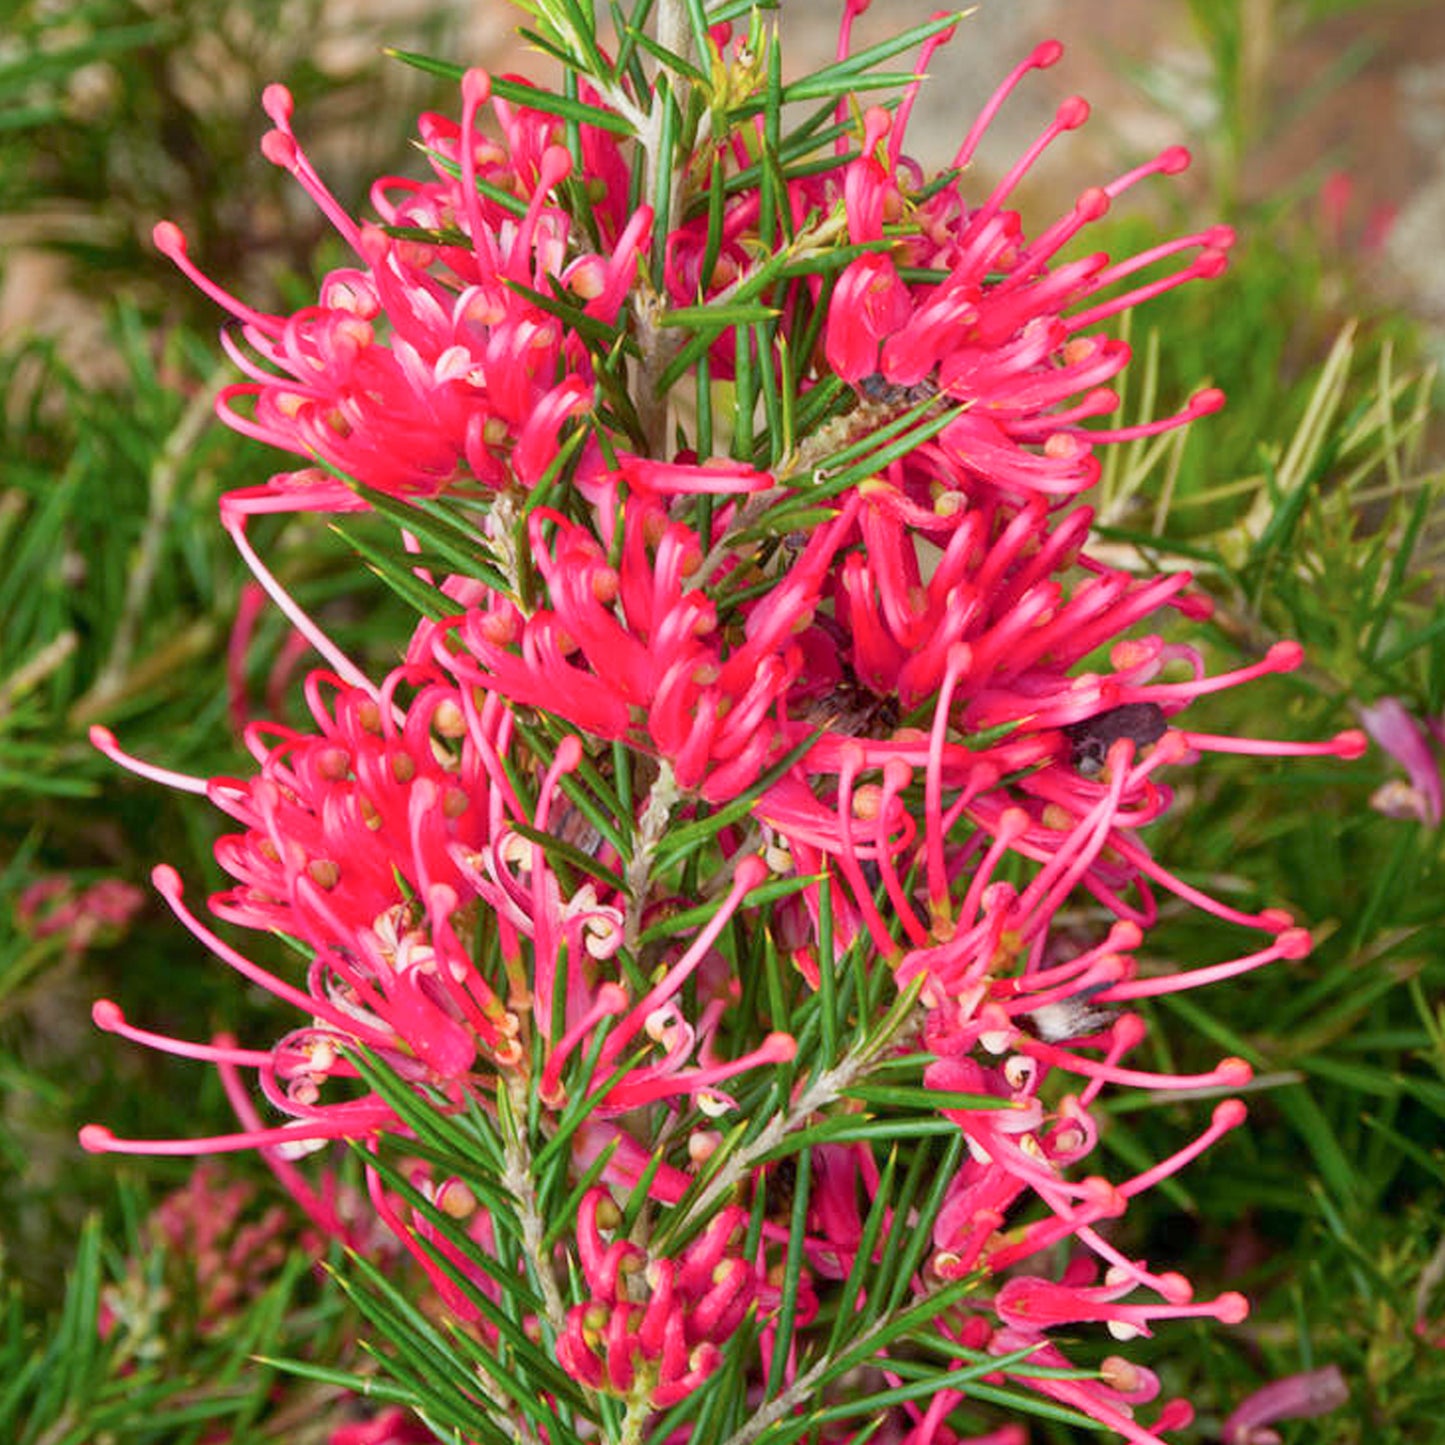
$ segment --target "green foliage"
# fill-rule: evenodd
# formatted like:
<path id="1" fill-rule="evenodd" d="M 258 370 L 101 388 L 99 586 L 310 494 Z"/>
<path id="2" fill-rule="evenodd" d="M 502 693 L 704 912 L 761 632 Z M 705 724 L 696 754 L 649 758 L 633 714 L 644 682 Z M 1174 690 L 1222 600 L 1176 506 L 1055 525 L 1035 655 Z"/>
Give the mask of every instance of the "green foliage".
<path id="1" fill-rule="evenodd" d="M 5 12 L 6 53 L 0 71 L 0 211 L 8 245 L 61 251 L 77 264 L 83 289 L 143 286 L 154 304 L 169 269 L 149 248 L 150 227 L 163 216 L 179 220 L 216 275 L 229 281 L 267 261 L 294 270 L 305 266 L 325 225 L 319 218 L 296 216 L 277 224 L 287 181 L 258 153 L 257 142 L 267 125 L 258 101 L 265 84 L 283 78 L 301 104 L 325 106 L 338 129 L 367 121 L 367 141 L 350 152 L 364 168 L 379 144 L 390 154 L 400 149 L 418 93 L 405 94 L 380 71 L 382 32 L 320 0 L 259 0 L 240 6 L 217 0 L 83 0 L 56 6 L 42 0 L 10 0 Z M 433 8 L 404 30 L 388 24 L 385 38 L 447 43 L 446 15 Z M 211 316 L 210 306 L 165 282 L 166 311 L 189 307 L 196 318 Z"/>
<path id="2" fill-rule="evenodd" d="M 296 1389 L 278 1398 L 278 1373 L 259 1357 L 303 1349 L 330 1360 L 348 1358 L 355 1324 L 337 1293 L 316 1291 L 300 1254 L 273 1271 L 269 1282 L 221 1322 L 194 1311 L 195 1256 L 169 1251 L 140 1227 L 144 1194 L 124 1183 L 119 1197 L 126 1218 L 119 1228 L 104 1232 L 97 1216 L 86 1220 L 48 1323 L 37 1322 L 18 1291 L 9 1288 L 0 1323 L 0 1430 L 15 1445 L 91 1445 L 104 1439 L 119 1445 L 199 1445 L 220 1435 L 233 1445 L 322 1445 L 345 1415 L 348 1397 L 333 1386 Z"/>

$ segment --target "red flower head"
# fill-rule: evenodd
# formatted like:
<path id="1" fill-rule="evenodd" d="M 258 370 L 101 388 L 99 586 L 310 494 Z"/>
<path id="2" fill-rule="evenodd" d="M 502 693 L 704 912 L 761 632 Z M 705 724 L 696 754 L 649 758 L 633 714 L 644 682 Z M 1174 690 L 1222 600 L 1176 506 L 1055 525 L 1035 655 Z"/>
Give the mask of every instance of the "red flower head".
<path id="1" fill-rule="evenodd" d="M 510 148 L 484 140 L 477 128 L 478 111 L 492 91 L 486 74 L 472 71 L 463 86 L 462 126 L 423 116 L 422 133 L 437 176 L 434 181 L 379 180 L 371 195 L 383 224 L 357 224 L 327 190 L 291 131 L 291 97 L 282 85 L 268 88 L 264 102 L 275 127 L 262 145 L 268 159 L 291 172 L 355 250 L 361 265 L 330 272 L 315 304 L 285 318 L 255 311 L 205 278 L 188 258 L 183 234 L 169 221 L 156 227 L 157 247 L 241 323 L 241 335 L 259 362 L 223 333 L 224 345 L 251 379 L 225 388 L 218 404 L 222 418 L 239 431 L 316 461 L 365 486 L 401 496 L 429 496 L 467 479 L 489 488 L 532 487 L 556 458 L 565 424 L 592 406 L 593 381 L 585 349 L 558 319 L 525 295 L 529 288 L 546 294 L 552 279 L 602 326 L 614 325 L 649 237 L 651 217 L 645 206 L 628 217 L 606 204 L 594 212 L 607 249 L 578 252 L 569 218 L 549 198 L 573 167 L 555 118 L 495 100 Z M 353 491 L 327 472 L 304 470 L 227 500 L 242 510 L 345 509 L 357 505 Z M 584 156 L 614 201 L 627 193 L 615 138 L 584 125 Z"/>
<path id="2" fill-rule="evenodd" d="M 1088 551 L 1097 448 L 1181 426 L 1221 405 L 1213 390 L 1157 422 L 1105 427 L 1129 347 L 1100 329 L 1135 303 L 1223 269 L 1232 234 L 1213 227 L 1127 258 L 1059 259 L 1134 184 L 1188 164 L 1179 147 L 1080 197 L 1065 216 L 1031 237 L 1005 203 L 1042 152 L 1088 117 L 1072 98 L 989 195 L 970 193 L 978 140 L 1018 80 L 1060 54 L 1041 45 L 991 99 L 941 179 L 902 154 L 906 121 L 942 19 L 895 114 L 827 100 L 798 154 L 777 144 L 750 35 L 711 34 L 711 107 L 634 96 L 640 60 L 546 110 L 520 81 L 467 74 L 460 123 L 422 119 L 434 179 L 377 184 L 378 225 L 357 225 L 327 192 L 292 135 L 287 93 L 268 91 L 269 158 L 291 169 L 359 257 L 293 317 L 263 316 L 209 286 L 166 225 L 157 241 L 240 320 L 248 379 L 222 397 L 228 420 L 319 465 L 226 501 L 223 516 L 257 579 L 331 668 L 306 684 L 314 727 L 248 726 L 253 777 L 190 781 L 239 825 L 216 849 L 234 884 L 210 902 L 222 921 L 290 941 L 296 976 L 261 968 L 188 911 L 173 870 L 156 870 L 159 889 L 208 951 L 304 1014 L 270 1050 L 162 1039 L 97 1004 L 100 1026 L 219 1067 L 244 1129 L 212 1141 L 124 1142 L 91 1125 L 88 1148 L 167 1152 L 258 1147 L 317 1219 L 350 1230 L 300 1179 L 290 1158 L 326 1142 L 428 1133 L 369 1067 L 379 1058 L 413 1104 L 472 1125 L 525 1119 L 484 1191 L 422 1159 L 366 1164 L 369 1204 L 457 1315 L 495 1344 L 511 1268 L 540 1294 L 557 1361 L 574 1382 L 640 1410 L 679 1406 L 721 1368 L 731 1340 L 755 1325 L 768 1391 L 796 1389 L 807 1357 L 784 1335 L 821 1312 L 815 1289 L 911 1259 L 880 1300 L 835 1300 L 839 1321 L 975 1281 L 937 1321 L 949 1341 L 983 1363 L 1024 1352 L 997 1371 L 1146 1445 L 1190 1415 L 1176 1400 L 1139 1422 L 1160 1381 L 1117 1356 L 1079 1380 L 1049 1331 L 1101 1327 L 1127 1338 L 1175 1316 L 1243 1317 L 1240 1294 L 1195 1303 L 1189 1282 L 1121 1249 L 1106 1224 L 1245 1118 L 1228 1098 L 1178 1151 L 1120 1179 L 1093 1172 L 1104 1089 L 1237 1089 L 1251 1074 L 1237 1057 L 1189 1075 L 1140 1065 L 1145 1022 L 1129 1005 L 1307 954 L 1311 938 L 1279 909 L 1249 912 L 1209 895 L 1155 859 L 1142 834 L 1175 804 L 1174 771 L 1215 752 L 1357 756 L 1362 734 L 1306 743 L 1229 738 L 1191 727 L 1199 699 L 1300 665 L 1298 645 L 1278 642 L 1255 665 L 1217 675 L 1164 625 L 1209 614 L 1187 574 L 1137 576 Z M 404 558 L 433 608 L 380 688 L 348 661 L 269 574 L 243 533 L 251 512 L 364 506 L 347 481 L 422 503 L 409 552 L 437 545 L 458 575 Z M 853 1115 L 902 1098 L 948 1137 L 926 1229 L 889 1198 L 898 1181 Z M 1253 951 L 1197 966 L 1155 964 L 1141 949 L 1162 891 L 1255 934 Z M 942 1445 L 960 1393 L 908 1391 L 879 1439 Z M 519 1140 L 530 1130 L 578 1220 L 542 1221 Z M 669 173 L 657 171 L 663 111 L 697 142 Z M 771 1109 L 724 1135 L 698 1123 L 763 1098 Z M 871 1041 L 869 1009 L 906 989 L 887 1040 Z M 245 1067 L 282 1123 L 266 1127 L 238 1080 Z M 884 1063 L 917 1070 L 906 1091 L 867 1080 Z M 867 0 L 847 0 L 838 59 L 847 66 L 851 27 Z M 489 98 L 504 144 L 485 139 L 477 115 Z M 869 1350 L 892 1389 L 914 1376 Z"/>

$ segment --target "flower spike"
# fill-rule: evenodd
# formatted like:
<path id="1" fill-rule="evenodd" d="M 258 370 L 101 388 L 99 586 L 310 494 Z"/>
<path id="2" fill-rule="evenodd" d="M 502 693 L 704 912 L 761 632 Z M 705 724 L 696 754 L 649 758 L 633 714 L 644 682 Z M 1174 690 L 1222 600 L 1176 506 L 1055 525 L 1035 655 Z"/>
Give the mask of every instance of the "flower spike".
<path id="1" fill-rule="evenodd" d="M 1072 191 L 1072 204 L 1037 229 L 1013 208 L 1038 165 L 1090 116 L 1071 95 L 991 187 L 973 173 L 983 135 L 1023 78 L 1061 59 L 1048 41 L 1013 68 L 936 177 L 908 155 L 908 129 L 928 64 L 965 18 L 941 14 L 915 32 L 897 99 L 844 88 L 883 47 L 852 53 L 866 0 L 843 0 L 836 65 L 784 87 L 775 34 L 662 0 L 656 31 L 603 47 L 578 6 L 535 6 L 539 41 L 569 64 L 559 93 L 471 67 L 461 73 L 459 115 L 420 117 L 423 177 L 378 179 L 364 217 L 341 206 L 295 134 L 290 91 L 267 87 L 265 158 L 290 173 L 351 252 L 290 315 L 258 311 L 204 276 L 173 223 L 156 226 L 155 245 L 232 320 L 222 344 L 241 372 L 216 403 L 228 425 L 290 453 L 293 469 L 221 499 L 221 520 L 252 575 L 230 645 L 228 681 L 245 760 L 234 777 L 189 778 L 129 757 L 102 727 L 94 746 L 132 772 L 206 798 L 230 823 L 214 850 L 226 884 L 199 909 L 164 863 L 154 884 L 205 956 L 295 1013 L 266 1048 L 138 1028 L 108 999 L 92 1010 L 101 1031 L 217 1070 L 239 1127 L 197 1139 L 125 1140 L 87 1124 L 88 1151 L 180 1155 L 255 1149 L 310 1219 L 471 1341 L 456 1387 L 497 1437 L 685 1437 L 737 1413 L 839 1445 L 860 1433 L 812 1404 L 817 1381 L 881 1319 L 910 1320 L 903 1344 L 867 1344 L 867 1390 L 893 1402 L 861 1431 L 898 1445 L 958 1445 L 979 1370 L 1080 1413 L 1135 1445 L 1158 1445 L 1193 1413 L 1115 1346 L 1185 1318 L 1239 1323 L 1249 1304 L 1232 1289 L 1203 1300 L 1170 1262 L 1139 1257 L 1126 1215 L 1246 1120 L 1239 1098 L 1218 1100 L 1174 1143 L 1120 1171 L 1100 1140 L 1130 1103 L 1246 1088 L 1253 1070 L 1235 1056 L 1193 1073 L 1147 1042 L 1156 999 L 1308 956 L 1312 935 L 1281 907 L 1244 908 L 1167 848 L 1219 754 L 1355 759 L 1367 734 L 1273 741 L 1210 732 L 1206 699 L 1302 666 L 1292 640 L 1224 672 L 1195 638 L 1215 604 L 1199 584 L 1100 543 L 1091 494 L 1115 449 L 1202 423 L 1225 403 L 1211 386 L 1162 415 L 1118 417 L 1132 352 L 1118 325 L 1137 305 L 1224 272 L 1234 232 L 1210 225 L 1115 258 L 1090 241 L 1120 196 L 1186 170 L 1182 145 Z M 402 637 L 361 616 L 346 650 L 291 595 L 258 549 L 262 513 L 370 509 L 398 535 L 376 570 L 427 613 Z M 291 624 L 273 696 L 303 651 L 317 654 L 287 722 L 248 716 L 246 652 L 264 598 Z M 1362 720 L 1408 768 L 1414 811 L 1438 822 L 1442 791 L 1425 728 L 1383 703 Z M 1190 959 L 1150 937 L 1162 914 L 1195 910 L 1249 938 Z M 925 1398 L 917 1384 L 928 1333 L 969 1368 Z M 360 1188 L 339 1190 L 323 1154 L 349 1143 Z M 1233 1422 L 1256 1434 L 1285 1411 L 1268 1401 Z M 1101 1365 L 1076 1369 L 1065 1331 Z M 795 128 L 792 99 L 823 102 Z M 1021 1445 L 1010 1425 L 975 1440 Z"/>

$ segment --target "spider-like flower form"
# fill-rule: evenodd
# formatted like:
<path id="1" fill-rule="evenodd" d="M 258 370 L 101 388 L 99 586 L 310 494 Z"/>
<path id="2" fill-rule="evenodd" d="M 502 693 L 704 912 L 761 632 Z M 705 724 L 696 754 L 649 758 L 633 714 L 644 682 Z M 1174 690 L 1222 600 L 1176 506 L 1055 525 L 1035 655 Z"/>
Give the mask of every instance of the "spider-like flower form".
<path id="1" fill-rule="evenodd" d="M 1209 389 L 1166 418 L 1107 427 L 1130 349 L 1104 328 L 1129 307 L 1225 268 L 1231 233 L 1212 227 L 1124 259 L 1059 259 L 1132 186 L 1188 165 L 1180 147 L 1080 195 L 1065 216 L 1032 237 L 1006 202 L 1041 154 L 1088 116 L 1073 98 L 989 193 L 974 195 L 971 168 L 986 125 L 1020 79 L 1060 56 L 1044 44 L 1009 75 L 941 177 L 929 178 L 903 152 L 907 119 L 939 28 L 895 112 L 837 107 L 832 138 L 778 164 L 763 107 L 716 99 L 757 85 L 757 56 L 724 25 L 711 33 L 714 106 L 668 207 L 632 206 L 633 153 L 656 143 L 628 68 L 610 96 L 584 85 L 559 110 L 513 79 L 466 74 L 459 123 L 422 118 L 432 179 L 376 184 L 377 225 L 343 212 L 295 141 L 288 94 L 269 89 L 267 156 L 292 171 L 358 256 L 293 317 L 257 313 L 200 276 L 174 226 L 157 228 L 159 245 L 242 322 L 228 348 L 248 373 L 220 402 L 230 424 L 301 455 L 309 465 L 223 501 L 223 517 L 259 581 L 330 665 L 307 679 L 308 725 L 248 724 L 251 777 L 185 780 L 127 759 L 107 732 L 96 743 L 128 765 L 204 794 L 240 827 L 216 847 L 233 885 L 210 901 L 219 920 L 291 943 L 295 969 L 265 969 L 188 909 L 173 870 L 157 869 L 156 886 L 206 950 L 304 1015 L 269 1049 L 163 1039 L 98 1003 L 101 1027 L 219 1067 L 243 1129 L 208 1141 L 124 1141 L 89 1125 L 87 1147 L 147 1153 L 258 1148 L 316 1221 L 361 1248 L 358 1229 L 301 1178 L 296 1157 L 338 1139 L 363 1146 L 370 1207 L 430 1279 L 443 1305 L 493 1342 L 516 1240 L 499 1238 L 498 1198 L 534 1209 L 521 1146 L 502 1147 L 504 1183 L 487 1194 L 420 1157 L 385 1172 L 381 1141 L 426 1154 L 420 1116 L 532 1127 L 578 1218 L 519 1226 L 561 1367 L 582 1389 L 660 1411 L 706 1386 L 749 1319 L 761 1349 L 747 1388 L 772 1400 L 805 1377 L 792 1339 L 822 1314 L 821 1295 L 885 1259 L 913 1259 L 893 1303 L 980 1280 L 936 1321 L 953 1348 L 1145 1445 L 1189 1418 L 1181 1400 L 1138 1422 L 1161 1388 L 1152 1372 L 1111 1355 L 1093 1381 L 1031 1375 L 1019 1362 L 1069 1368 L 1050 1330 L 1101 1326 L 1126 1339 L 1175 1316 L 1243 1317 L 1242 1295 L 1195 1302 L 1189 1282 L 1118 1248 L 1106 1223 L 1245 1119 L 1242 1102 L 1224 1099 L 1191 1143 L 1122 1180 L 1091 1172 L 1104 1089 L 1238 1089 L 1250 1076 L 1239 1058 L 1184 1075 L 1135 1066 L 1146 1026 L 1130 1004 L 1306 956 L 1311 938 L 1284 910 L 1235 908 L 1156 860 L 1140 835 L 1176 804 L 1171 776 L 1213 754 L 1357 756 L 1361 733 L 1315 742 L 1229 738 L 1192 726 L 1201 699 L 1300 666 L 1300 647 L 1280 641 L 1250 666 L 1215 674 L 1177 626 L 1211 611 L 1187 574 L 1136 575 L 1089 552 L 1098 449 L 1188 424 L 1223 402 Z M 244 522 L 260 510 L 355 509 L 377 494 L 413 505 L 408 551 L 435 540 L 454 574 L 405 561 L 435 606 L 379 686 L 343 656 L 250 550 Z M 833 1007 L 843 981 L 911 990 L 907 1035 L 930 1122 L 953 1128 L 928 1233 L 888 1207 L 872 1145 L 796 1135 L 850 1121 L 853 1059 L 807 1070 L 799 1053 L 835 1032 L 770 1017 L 792 997 Z M 1163 892 L 1256 935 L 1240 956 L 1191 968 L 1140 962 Z M 907 1400 L 878 1438 L 945 1445 L 958 1390 Z M 740 403 L 729 453 L 712 432 L 712 404 L 752 384 L 780 436 L 761 442 Z M 711 1127 L 747 1089 L 777 1111 L 748 1145 Z M 697 383 L 692 421 L 673 404 L 687 362 Z M 735 321 L 764 313 L 798 354 Z M 278 1122 L 264 1123 L 239 1079 L 246 1069 Z M 847 0 L 839 62 L 866 0 Z"/>

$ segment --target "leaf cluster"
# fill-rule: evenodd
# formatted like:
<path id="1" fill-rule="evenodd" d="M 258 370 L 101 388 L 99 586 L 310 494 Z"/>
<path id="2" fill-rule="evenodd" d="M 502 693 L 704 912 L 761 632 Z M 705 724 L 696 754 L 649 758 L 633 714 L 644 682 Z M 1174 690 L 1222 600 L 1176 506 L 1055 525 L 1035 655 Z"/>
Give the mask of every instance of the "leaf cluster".
<path id="1" fill-rule="evenodd" d="M 301 1253 L 276 1270 L 270 1283 L 217 1330 L 213 1321 L 187 1316 L 179 1289 L 196 1266 L 195 1258 L 174 1255 L 143 1229 L 147 1195 L 132 1180 L 121 1183 L 113 1220 L 91 1215 L 79 1232 L 64 1283 L 41 1317 L 8 1280 L 0 1318 L 0 1431 L 16 1445 L 88 1445 L 103 1439 L 122 1445 L 196 1445 L 222 1437 L 231 1445 L 321 1445 L 354 1411 L 349 1395 L 321 1386 L 277 1388 L 284 1379 L 265 1357 L 294 1350 L 343 1360 L 353 1355 L 356 1324 L 338 1292 L 317 1292 Z"/>

